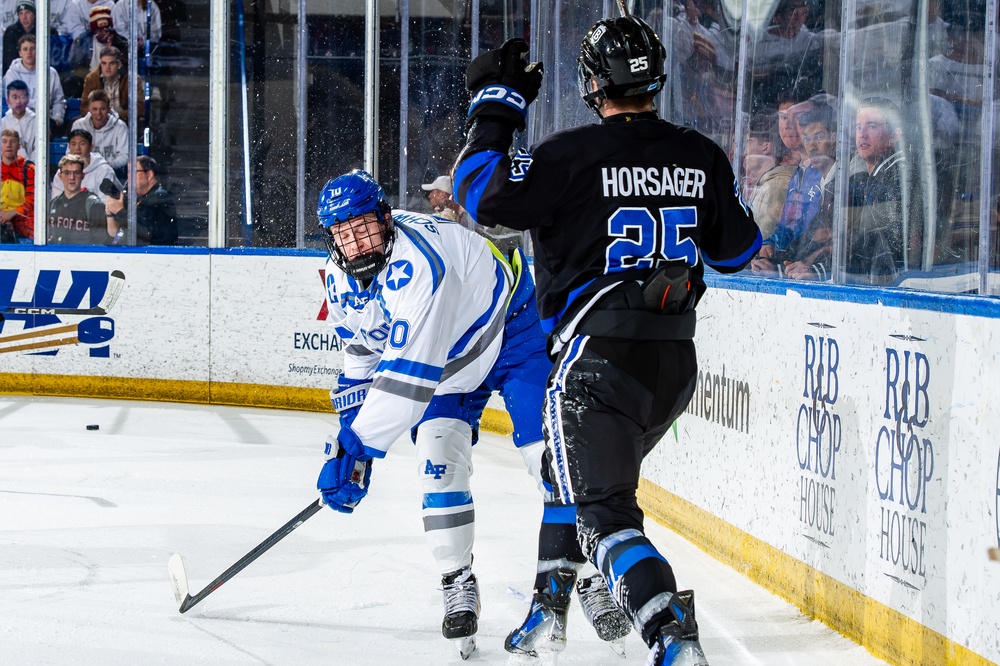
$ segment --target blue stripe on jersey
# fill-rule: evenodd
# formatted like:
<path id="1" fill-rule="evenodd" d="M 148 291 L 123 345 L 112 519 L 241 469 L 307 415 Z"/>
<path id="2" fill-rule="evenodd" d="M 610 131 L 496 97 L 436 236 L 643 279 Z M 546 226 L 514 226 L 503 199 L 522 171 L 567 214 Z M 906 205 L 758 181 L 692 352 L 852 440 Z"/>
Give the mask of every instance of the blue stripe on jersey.
<path id="1" fill-rule="evenodd" d="M 499 300 L 506 295 L 506 285 L 505 274 L 499 261 L 494 256 L 496 281 L 492 296 L 492 301 L 484 314 L 478 318 L 449 351 L 447 358 L 452 359 L 465 350 L 471 338 L 489 324 L 496 310 Z"/>
<path id="2" fill-rule="evenodd" d="M 595 278 L 588 281 L 576 289 L 569 293 L 566 304 L 563 309 L 554 316 L 546 319 L 540 320 L 541 325 L 544 333 L 549 334 L 555 329 L 562 317 L 580 293 L 589 287 Z"/>
<path id="3" fill-rule="evenodd" d="M 498 151 L 492 151 L 488 150 L 476 153 L 462 160 L 455 172 L 455 191 L 459 199 L 458 203 L 464 207 L 474 219 L 478 221 L 478 205 L 485 189 L 499 163 L 507 155 Z"/>
<path id="4" fill-rule="evenodd" d="M 432 276 L 432 293 L 435 292 L 444 276 L 446 270 L 445 265 L 441 257 L 421 235 L 415 230 L 410 228 L 404 224 L 399 223 L 394 226 L 405 235 L 428 261 Z"/>
<path id="5" fill-rule="evenodd" d="M 646 559 L 653 558 L 660 560 L 666 563 L 666 559 L 648 542 L 646 544 L 638 545 L 629 548 L 622 553 L 610 563 L 611 575 L 614 582 L 613 585 L 633 566 L 639 562 Z"/>
<path id="6" fill-rule="evenodd" d="M 473 503 L 471 491 L 460 491 L 456 492 L 448 492 L 426 493 L 423 496 L 422 509 L 435 508 L 444 508 L 469 505 Z"/>
<path id="7" fill-rule="evenodd" d="M 376 373 L 385 372 L 392 372 L 412 377 L 436 382 L 440 380 L 443 372 L 443 368 L 401 358 L 388 361 L 382 360 L 376 368 Z"/>
<path id="8" fill-rule="evenodd" d="M 576 524 L 576 505 L 564 506 L 545 506 L 543 510 L 542 522 L 548 524 Z"/>
<path id="9" fill-rule="evenodd" d="M 339 326 L 334 328 L 336 333 L 343 341 L 348 341 L 354 338 L 354 333 L 349 328 Z"/>
<path id="10" fill-rule="evenodd" d="M 749 249 L 735 258 L 727 260 L 717 261 L 708 256 L 702 248 L 701 252 L 702 256 L 707 264 L 711 266 L 720 266 L 725 267 L 738 266 L 743 264 L 750 260 L 758 251 L 762 245 L 762 237 L 758 228 L 755 240 L 751 245 Z"/>

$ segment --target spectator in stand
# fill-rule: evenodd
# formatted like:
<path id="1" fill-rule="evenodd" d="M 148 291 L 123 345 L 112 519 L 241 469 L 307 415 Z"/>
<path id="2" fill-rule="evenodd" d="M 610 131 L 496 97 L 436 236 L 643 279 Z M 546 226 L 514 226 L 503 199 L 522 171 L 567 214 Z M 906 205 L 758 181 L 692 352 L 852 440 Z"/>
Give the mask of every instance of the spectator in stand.
<path id="1" fill-rule="evenodd" d="M 128 44 L 126 39 L 115 31 L 112 17 L 110 5 L 103 4 L 90 7 L 88 19 L 88 30 L 74 38 L 73 51 L 71 60 L 74 67 L 84 67 L 91 71 L 99 66 L 100 54 L 103 48 L 107 46 L 113 46 L 119 49 L 123 63 L 127 63 Z M 80 12 L 84 11 L 89 4 L 88 0 L 77 0 Z"/>
<path id="2" fill-rule="evenodd" d="M 81 182 L 84 176 L 85 166 L 83 158 L 78 155 L 67 155 L 59 160 L 57 177 L 61 184 L 59 192 L 50 202 L 50 212 L 47 231 L 49 244 L 113 244 L 118 236 L 120 228 L 111 217 L 107 216 L 104 205 L 94 193 L 81 187 Z"/>
<path id="3" fill-rule="evenodd" d="M 919 188 L 913 186 L 903 148 L 903 135 L 900 110 L 896 104 L 886 98 L 872 97 L 861 102 L 856 115 L 856 139 L 857 155 L 864 164 L 867 171 L 852 177 L 850 188 L 854 200 L 849 211 L 846 238 L 846 272 L 852 281 L 869 284 L 885 284 L 895 279 L 910 266 L 919 261 L 922 229 L 922 197 Z"/>
<path id="4" fill-rule="evenodd" d="M 63 15 L 63 21 L 66 31 L 75 39 L 90 31 L 90 12 L 95 6 L 109 5 L 114 0 L 70 0 L 68 5 Z"/>
<path id="5" fill-rule="evenodd" d="M 421 189 L 426 192 L 428 201 L 435 215 L 458 223 L 470 230 L 476 231 L 476 224 L 468 213 L 452 199 L 452 177 L 442 174 L 430 183 L 420 185 Z"/>
<path id="6" fill-rule="evenodd" d="M 752 92 L 755 108 L 775 104 L 782 91 L 799 90 L 808 96 L 818 91 L 822 80 L 822 40 L 806 27 L 810 12 L 809 2 L 805 0 L 782 0 L 775 11 L 772 22 L 758 42 L 753 57 L 753 75 L 754 79 Z"/>
<path id="7" fill-rule="evenodd" d="M 745 177 L 743 189 L 763 237 L 768 237 L 773 231 L 781 215 L 790 178 L 796 167 L 778 164 L 784 152 L 777 134 L 777 119 L 775 109 L 763 112 L 751 118 L 749 125 L 744 154 L 744 167 Z"/>
<path id="8" fill-rule="evenodd" d="M 5 23 L 5 28 L 3 32 L 3 70 L 6 71 L 15 58 L 18 57 L 18 39 L 27 34 L 35 34 L 35 7 L 34 0 L 19 0 L 16 5 L 16 21 L 9 24 Z"/>
<path id="9" fill-rule="evenodd" d="M 797 121 L 797 115 L 812 110 L 813 102 L 808 98 L 804 97 L 797 91 L 793 91 L 783 94 L 778 103 L 778 128 L 779 136 L 786 152 L 782 160 L 782 165 L 797 167 L 806 156 L 804 151 Z"/>
<path id="10" fill-rule="evenodd" d="M 828 279 L 831 253 L 833 185 L 836 153 L 836 123 L 834 109 L 825 104 L 815 104 L 813 109 L 798 116 L 799 128 L 807 157 L 791 178 L 782 217 L 772 235 L 765 240 L 758 257 L 751 264 L 753 272 L 799 279 Z"/>
<path id="11" fill-rule="evenodd" d="M 18 154 L 20 147 L 20 138 L 14 129 L 4 129 L 0 134 L 0 192 L 0 223 L 12 227 L 16 237 L 30 239 L 34 238 L 34 164 Z"/>
<path id="12" fill-rule="evenodd" d="M 93 137 L 87 130 L 79 129 L 74 129 L 69 134 L 68 154 L 80 156 L 84 163 L 82 186 L 85 190 L 95 193 L 103 204 L 107 197 L 100 189 L 101 183 L 106 179 L 111 180 L 119 190 L 122 186 L 113 170 L 100 152 L 93 152 Z M 60 193 L 63 187 L 64 181 L 58 173 L 52 184 L 52 191 L 53 195 Z"/>
<path id="13" fill-rule="evenodd" d="M 19 38 L 28 34 L 34 35 L 36 21 L 35 0 L 17 0 L 15 7 L 15 20 L 2 23 L 6 27 L 3 32 L 3 70 L 6 71 L 14 59 L 18 57 Z M 58 35 L 53 26 L 49 31 L 52 36 Z"/>
<path id="14" fill-rule="evenodd" d="M 454 221 L 488 239 L 505 257 L 509 257 L 511 252 L 521 244 L 522 232 L 499 225 L 495 227 L 487 227 L 477 224 L 463 207 L 452 198 L 453 181 L 451 176 L 443 175 L 428 184 L 422 184 L 421 188 L 427 193 L 427 197 L 435 215 Z"/>
<path id="15" fill-rule="evenodd" d="M 15 79 L 5 86 L 8 110 L 0 121 L 0 129 L 10 129 L 17 132 L 20 140 L 20 154 L 29 161 L 33 161 L 36 139 L 36 114 L 28 107 L 30 98 L 27 84 L 23 81 Z"/>
<path id="16" fill-rule="evenodd" d="M 114 170 L 119 177 L 124 178 L 124 170 L 128 160 L 129 139 L 128 128 L 120 119 L 115 111 L 111 109 L 109 97 L 102 88 L 89 93 L 87 114 L 73 123 L 72 130 L 83 129 L 93 136 L 93 150 L 101 154 Z"/>
<path id="17" fill-rule="evenodd" d="M 127 40 L 133 4 L 138 4 L 139 9 L 136 21 L 137 21 L 138 49 L 143 54 L 145 42 L 149 41 L 152 45 L 158 43 L 162 37 L 162 20 L 160 10 L 155 0 L 118 0 L 111 9 L 112 20 L 116 31 Z M 149 21 L 147 25 L 147 4 Z"/>
<path id="18" fill-rule="evenodd" d="M 175 203 L 171 194 L 159 181 L 159 166 L 153 158 L 146 156 L 139 156 L 136 161 L 136 209 L 138 245 L 176 245 L 178 237 Z M 127 219 L 127 204 L 125 192 L 120 192 L 118 197 L 109 196 L 106 202 L 106 208 L 109 219 L 109 224 L 113 222 L 117 227 L 125 227 Z"/>
<path id="19" fill-rule="evenodd" d="M 21 80 L 27 84 L 29 96 L 29 108 L 37 112 L 35 105 L 37 80 L 36 63 L 36 39 L 34 34 L 29 34 L 21 37 L 18 41 L 18 52 L 20 56 L 13 61 L 3 77 L 2 84 L 5 89 L 13 80 Z M 66 109 L 66 104 L 59 76 L 54 68 L 49 67 L 49 105 L 50 131 L 55 136 L 61 136 L 63 132 Z"/>
<path id="20" fill-rule="evenodd" d="M 947 24 L 947 48 L 945 52 L 931 57 L 928 63 L 928 76 L 930 92 L 951 102 L 962 119 L 978 121 L 983 105 L 983 66 L 986 50 L 985 42 L 986 4 L 983 0 L 970 0 L 966 2 L 945 2 L 941 16 Z"/>
<path id="21" fill-rule="evenodd" d="M 123 63 L 121 51 L 115 47 L 109 46 L 101 49 L 99 66 L 87 74 L 84 80 L 81 102 L 81 114 L 88 113 L 89 96 L 92 91 L 102 89 L 107 93 L 110 101 L 111 109 L 117 113 L 122 122 L 128 124 L 128 79 Z M 142 122 L 146 106 L 141 98 L 141 93 L 144 88 L 144 83 L 141 77 L 137 77 L 137 89 L 140 93 L 140 99 L 137 102 L 138 121 Z"/>

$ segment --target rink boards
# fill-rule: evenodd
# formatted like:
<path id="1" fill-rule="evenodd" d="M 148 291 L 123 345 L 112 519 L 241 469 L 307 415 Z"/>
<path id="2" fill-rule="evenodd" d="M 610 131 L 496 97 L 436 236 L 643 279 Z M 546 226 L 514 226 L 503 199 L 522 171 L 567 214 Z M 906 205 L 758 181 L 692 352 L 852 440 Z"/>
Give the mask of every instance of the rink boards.
<path id="1" fill-rule="evenodd" d="M 879 657 L 898 664 L 985 664 L 1000 661 L 1000 563 L 987 560 L 987 551 L 1000 541 L 1000 421 L 995 404 L 1000 394 L 1000 307 L 989 300 L 807 285 L 786 293 L 786 283 L 718 279 L 699 309 L 697 342 L 701 368 L 692 404 L 644 465 L 643 502 L 648 511 L 721 559 L 861 643 Z M 0 307 L 8 305 L 0 335 L 0 392 L 155 399 L 330 410 L 327 392 L 342 365 L 341 346 L 326 319 L 324 257 L 320 252 L 186 249 L 61 251 L 50 249 L 0 252 Z M 107 313 L 84 313 L 103 299 L 114 270 L 126 276 L 122 293 Z M 495 408 L 486 427 L 509 428 L 509 421 Z"/>

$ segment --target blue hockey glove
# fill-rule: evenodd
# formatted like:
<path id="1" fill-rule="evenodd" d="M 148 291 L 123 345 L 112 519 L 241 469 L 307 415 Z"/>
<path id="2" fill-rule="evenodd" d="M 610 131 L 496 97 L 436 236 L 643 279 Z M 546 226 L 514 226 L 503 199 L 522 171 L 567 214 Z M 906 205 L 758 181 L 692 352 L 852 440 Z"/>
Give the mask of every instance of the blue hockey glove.
<path id="1" fill-rule="evenodd" d="M 324 449 L 328 458 L 322 469 L 317 482 L 317 487 L 325 504 L 331 508 L 343 513 L 352 513 L 357 504 L 364 498 L 368 491 L 371 472 L 371 457 L 365 453 L 360 441 L 349 428 L 342 430 L 337 438 L 329 437 Z"/>
<path id="2" fill-rule="evenodd" d="M 508 39 L 500 48 L 486 51 L 477 56 L 468 66 L 466 74 L 466 87 L 473 94 L 467 123 L 471 125 L 477 118 L 488 118 L 509 122 L 520 130 L 524 129 L 528 106 L 538 97 L 543 75 L 543 65 L 539 62 L 528 63 L 524 57 L 528 51 L 528 45 L 522 38 Z"/>
<path id="3" fill-rule="evenodd" d="M 337 388 L 330 391 L 330 397 L 333 408 L 339 413 L 341 428 L 351 427 L 372 383 L 370 379 L 349 379 L 342 374 L 338 376 Z"/>

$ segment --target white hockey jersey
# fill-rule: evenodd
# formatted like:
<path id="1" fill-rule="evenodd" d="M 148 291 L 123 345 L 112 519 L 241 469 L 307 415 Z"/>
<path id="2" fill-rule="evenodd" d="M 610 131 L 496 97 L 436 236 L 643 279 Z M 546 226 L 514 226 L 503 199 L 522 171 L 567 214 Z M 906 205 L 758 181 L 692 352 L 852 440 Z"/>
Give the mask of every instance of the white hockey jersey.
<path id="1" fill-rule="evenodd" d="M 502 345 L 506 307 L 512 281 L 511 269 L 483 238 L 455 223 L 408 211 L 394 210 L 395 240 L 387 264 L 366 289 L 329 260 L 325 268 L 329 317 L 345 345 L 344 376 L 354 379 L 373 379 L 372 386 L 352 426 L 369 454 L 381 458 L 396 439 L 417 423 L 433 395 L 471 392 L 480 386 L 497 360 Z"/>

